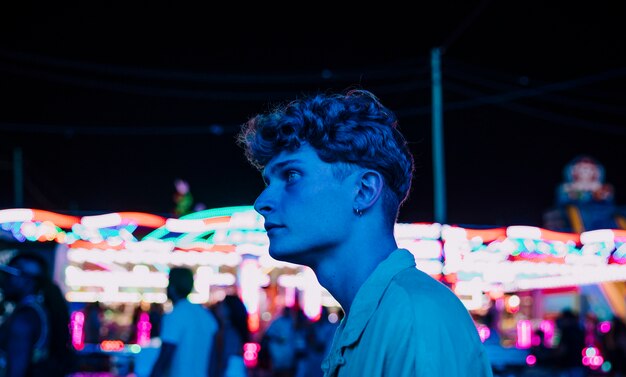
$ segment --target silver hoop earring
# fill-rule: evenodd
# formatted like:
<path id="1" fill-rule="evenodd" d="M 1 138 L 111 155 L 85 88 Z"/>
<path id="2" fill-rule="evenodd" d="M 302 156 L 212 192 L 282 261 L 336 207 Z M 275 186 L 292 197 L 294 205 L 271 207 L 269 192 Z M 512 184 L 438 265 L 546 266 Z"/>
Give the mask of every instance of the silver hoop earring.
<path id="1" fill-rule="evenodd" d="M 357 216 L 361 217 L 363 213 L 363 211 L 358 208 L 355 208 L 354 211 L 355 212 Z"/>

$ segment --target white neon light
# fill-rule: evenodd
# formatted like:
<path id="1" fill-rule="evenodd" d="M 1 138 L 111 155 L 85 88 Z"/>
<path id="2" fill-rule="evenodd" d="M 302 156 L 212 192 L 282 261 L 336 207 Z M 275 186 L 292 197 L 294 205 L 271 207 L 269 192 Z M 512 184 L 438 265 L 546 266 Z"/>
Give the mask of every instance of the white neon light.
<path id="1" fill-rule="evenodd" d="M 247 254 L 257 256 L 266 255 L 268 252 L 268 245 L 263 245 L 247 243 L 243 243 L 236 246 L 236 250 L 237 254 L 242 254 L 240 255 Z"/>
<path id="2" fill-rule="evenodd" d="M 467 231 L 463 228 L 458 227 L 454 227 L 447 225 L 443 225 L 441 232 L 441 238 L 446 241 L 452 241 L 456 240 L 461 241 L 465 241 L 467 238 Z"/>
<path id="3" fill-rule="evenodd" d="M 439 223 L 425 224 L 397 223 L 396 223 L 394 227 L 394 236 L 396 240 L 405 239 L 438 239 L 441 235 L 441 226 Z"/>
<path id="4" fill-rule="evenodd" d="M 206 293 L 192 293 L 187 296 L 188 300 L 193 303 L 201 304 L 206 303 L 210 300 L 210 296 L 208 292 Z"/>
<path id="5" fill-rule="evenodd" d="M 455 284 L 454 292 L 458 295 L 462 302 L 468 310 L 473 310 L 478 309 L 482 307 L 482 300 L 483 294 L 482 289 L 482 284 L 476 281 L 462 282 L 460 281 Z"/>
<path id="6" fill-rule="evenodd" d="M 150 239 L 137 242 L 128 243 L 125 248 L 130 251 L 155 251 L 153 252 L 161 251 L 163 252 L 168 251 L 172 251 L 174 248 L 174 242 L 170 241 L 164 241 L 156 239 Z"/>
<path id="7" fill-rule="evenodd" d="M 142 300 L 142 296 L 140 293 L 132 292 L 85 292 L 71 291 L 66 293 L 66 299 L 70 302 L 95 302 L 97 301 L 105 303 L 137 303 Z"/>
<path id="8" fill-rule="evenodd" d="M 202 220 L 180 219 L 173 219 L 171 218 L 166 220 L 165 228 L 170 232 L 181 233 L 196 233 L 205 232 L 210 230 L 221 229 L 225 229 L 229 227 L 229 225 L 227 222 L 221 223 L 211 223 L 207 224 Z"/>
<path id="9" fill-rule="evenodd" d="M 162 292 L 144 292 L 142 295 L 142 301 L 146 302 L 155 303 L 165 303 L 167 300 L 167 294 Z"/>
<path id="10" fill-rule="evenodd" d="M 74 248 L 68 251 L 68 260 L 77 263 L 83 263 L 85 262 L 107 264 L 113 263 L 124 264 L 129 263 L 133 264 L 162 265 L 188 265 L 235 266 L 239 265 L 242 257 L 236 253 L 210 252 L 199 252 L 191 251 L 189 252 L 179 251 L 174 252 L 150 251 L 109 250 Z"/>
<path id="11" fill-rule="evenodd" d="M 230 219 L 229 225 L 231 228 L 254 229 L 264 230 L 264 219 L 259 213 L 254 210 L 249 210 L 247 211 L 237 212 L 233 213 Z"/>
<path id="12" fill-rule="evenodd" d="M 6 209 L 4 210 L 0 210 L 0 223 L 21 222 L 31 221 L 33 219 L 34 215 L 33 211 L 29 209 Z"/>
<path id="13" fill-rule="evenodd" d="M 440 261 L 436 260 L 428 260 L 416 259 L 416 268 L 430 275 L 437 275 L 442 273 L 443 269 L 443 265 Z"/>
<path id="14" fill-rule="evenodd" d="M 302 299 L 303 303 L 302 308 L 305 315 L 309 318 L 318 318 L 321 312 L 322 298 L 322 289 L 312 269 L 305 267 L 301 272 L 304 282 L 304 286 L 302 292 Z"/>
<path id="15" fill-rule="evenodd" d="M 117 213 L 109 213 L 111 214 L 106 214 L 91 216 L 85 216 L 81 218 L 81 224 L 89 228 L 97 228 L 95 229 L 103 228 L 112 227 L 120 225 L 122 220 L 120 215 Z"/>
<path id="16" fill-rule="evenodd" d="M 243 260 L 241 266 L 240 265 L 239 277 L 241 293 L 241 298 L 244 303 L 249 314 L 258 313 L 259 309 L 260 293 L 260 275 L 262 275 L 256 260 L 248 258 Z"/>
<path id="17" fill-rule="evenodd" d="M 416 259 L 437 259 L 442 257 L 442 246 L 440 241 L 436 240 L 428 240 L 397 240 L 398 247 L 406 249 L 412 253 Z"/>
<path id="18" fill-rule="evenodd" d="M 527 226 L 509 226 L 506 230 L 507 237 L 514 238 L 528 239 L 539 240 L 541 239 L 541 229 L 537 227 Z"/>
<path id="19" fill-rule="evenodd" d="M 581 233 L 580 237 L 581 243 L 586 244 L 599 242 L 614 242 L 615 236 L 612 230 L 606 229 L 601 229 L 599 230 L 588 231 Z"/>
<path id="20" fill-rule="evenodd" d="M 168 279 L 166 274 L 161 272 L 150 272 L 139 274 L 128 271 L 83 271 L 74 266 L 67 266 L 65 270 L 65 283 L 69 286 L 96 287 L 109 287 L 112 285 L 123 287 L 164 288 L 168 286 Z"/>

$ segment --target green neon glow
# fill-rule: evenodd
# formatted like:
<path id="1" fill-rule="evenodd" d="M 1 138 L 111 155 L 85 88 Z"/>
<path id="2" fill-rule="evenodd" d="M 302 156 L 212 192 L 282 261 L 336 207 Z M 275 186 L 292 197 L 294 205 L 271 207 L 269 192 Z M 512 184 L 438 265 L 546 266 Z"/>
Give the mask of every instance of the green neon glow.
<path id="1" fill-rule="evenodd" d="M 235 213 L 249 211 L 254 209 L 254 207 L 249 205 L 247 206 L 238 206 L 224 207 L 204 210 L 202 211 L 196 212 L 180 217 L 180 219 L 190 220 L 201 219 L 205 219 L 214 217 L 227 216 L 231 216 Z M 160 239 L 170 232 L 163 226 L 159 228 L 144 236 L 142 240 L 155 239 Z M 176 241 L 176 238 L 172 238 L 172 240 Z"/>
<path id="2" fill-rule="evenodd" d="M 231 207 L 224 207 L 212 209 L 209 209 L 193 213 L 180 217 L 180 219 L 204 219 L 214 217 L 226 216 L 230 216 L 235 213 L 249 211 L 255 208 L 252 206 L 233 206 Z"/>

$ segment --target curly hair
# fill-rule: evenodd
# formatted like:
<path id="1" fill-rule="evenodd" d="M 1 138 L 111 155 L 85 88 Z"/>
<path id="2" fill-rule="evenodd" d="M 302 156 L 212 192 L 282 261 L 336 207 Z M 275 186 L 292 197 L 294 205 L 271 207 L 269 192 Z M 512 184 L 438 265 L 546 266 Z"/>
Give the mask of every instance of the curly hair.
<path id="1" fill-rule="evenodd" d="M 313 147 L 321 160 L 330 163 L 340 162 L 378 171 L 385 179 L 385 190 L 383 197 L 388 214 L 396 220 L 399 208 L 406 199 L 410 190 L 414 166 L 414 162 L 406 140 L 399 130 L 397 118 L 394 113 L 384 106 L 375 95 L 366 90 L 349 90 L 344 94 L 320 94 L 296 100 L 277 107 L 270 113 L 256 115 L 246 122 L 237 136 L 237 142 L 244 148 L 247 159 L 257 169 L 262 170 L 273 157 L 283 151 L 294 151 L 306 142 Z"/>

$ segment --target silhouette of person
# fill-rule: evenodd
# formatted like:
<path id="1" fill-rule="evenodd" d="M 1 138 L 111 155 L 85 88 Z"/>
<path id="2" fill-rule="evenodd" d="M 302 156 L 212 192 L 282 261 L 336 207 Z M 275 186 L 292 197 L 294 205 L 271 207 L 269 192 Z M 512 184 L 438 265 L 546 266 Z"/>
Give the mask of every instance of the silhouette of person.
<path id="1" fill-rule="evenodd" d="M 582 364 L 582 351 L 585 347 L 585 331 L 579 320 L 579 316 L 570 309 L 567 308 L 562 310 L 559 316 L 556 320 L 556 326 L 560 334 L 560 338 L 555 353 L 556 363 L 561 368 L 562 372 L 561 376 L 573 377 L 584 376 L 585 369 Z"/>
<path id="2" fill-rule="evenodd" d="M 163 316 L 160 335 L 162 343 L 160 351 L 151 373 L 150 377 L 167 376 L 206 377 L 209 372 L 213 341 L 218 328 L 217 320 L 210 310 L 199 304 L 191 303 L 187 298 L 193 288 L 194 279 L 192 271 L 187 268 L 177 267 L 171 269 L 169 275 L 169 284 L 167 288 L 167 294 L 173 305 L 173 310 Z"/>
<path id="3" fill-rule="evenodd" d="M 247 371 L 243 357 L 243 348 L 244 344 L 250 341 L 250 332 L 247 319 L 248 314 L 245 306 L 242 300 L 236 295 L 232 294 L 226 296 L 219 302 L 213 308 L 219 323 L 219 330 L 216 337 L 216 343 L 214 347 L 215 353 L 215 358 L 211 365 L 212 372 L 210 377 L 243 377 L 247 376 Z"/>
<path id="4" fill-rule="evenodd" d="M 333 93 L 305 96 L 277 107 L 270 113 L 255 115 L 246 122 L 237 138 L 251 164 L 261 170 L 266 186 L 255 201 L 254 207 L 264 218 L 269 244 L 269 254 L 275 259 L 311 267 L 320 282 L 341 305 L 346 315 L 337 330 L 330 353 L 323 363 L 325 376 L 492 376 L 492 369 L 472 318 L 460 299 L 448 287 L 417 268 L 414 255 L 408 250 L 399 248 L 394 237 L 394 231 L 400 208 L 409 193 L 414 167 L 413 159 L 394 113 L 383 105 L 373 93 L 365 90 L 351 90 L 344 93 Z"/>
<path id="5" fill-rule="evenodd" d="M 67 303 L 60 289 L 49 276 L 49 267 L 47 261 L 37 253 L 25 252 L 15 255 L 6 266 L 1 266 L 3 299 L 14 304 L 13 310 L 0 328 L 0 375 L 9 377 L 36 376 L 64 376 L 71 372 L 74 366 L 75 356 L 70 343 L 69 324 L 69 311 Z"/>

